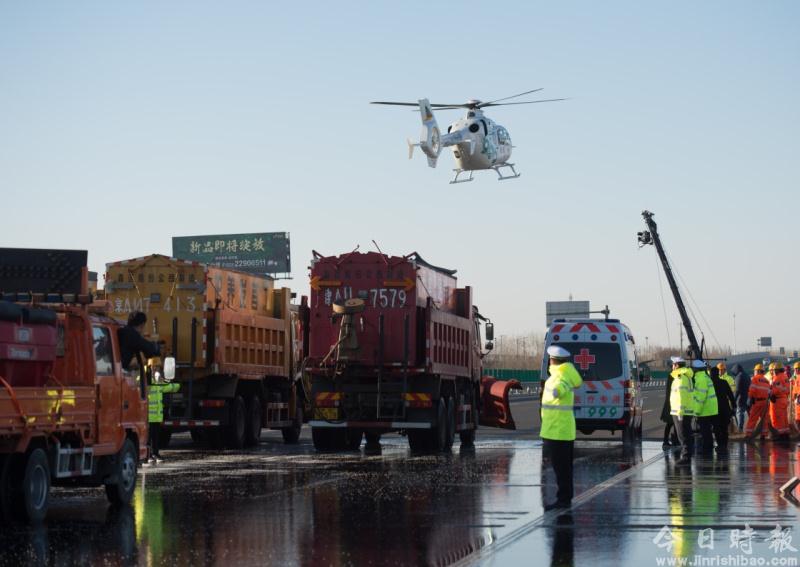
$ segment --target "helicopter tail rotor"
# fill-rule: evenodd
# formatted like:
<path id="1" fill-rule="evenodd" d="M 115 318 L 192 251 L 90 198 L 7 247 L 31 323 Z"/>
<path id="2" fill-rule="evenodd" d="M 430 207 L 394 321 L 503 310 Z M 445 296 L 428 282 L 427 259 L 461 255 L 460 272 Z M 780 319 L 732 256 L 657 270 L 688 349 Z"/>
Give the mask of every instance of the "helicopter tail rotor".
<path id="1" fill-rule="evenodd" d="M 430 167 L 436 167 L 437 159 L 441 151 L 441 139 L 440 132 L 429 101 L 428 99 L 419 99 L 419 105 L 422 123 L 419 146 L 426 155 L 428 159 L 428 163 Z M 410 156 L 414 145 L 410 145 Z"/>

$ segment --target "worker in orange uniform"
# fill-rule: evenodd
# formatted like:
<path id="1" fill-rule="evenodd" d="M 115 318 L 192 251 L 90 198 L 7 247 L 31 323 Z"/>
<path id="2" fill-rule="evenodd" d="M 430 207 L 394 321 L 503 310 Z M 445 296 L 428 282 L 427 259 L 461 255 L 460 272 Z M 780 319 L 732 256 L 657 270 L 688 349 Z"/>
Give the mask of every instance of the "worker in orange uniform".
<path id="1" fill-rule="evenodd" d="M 793 364 L 794 373 L 792 393 L 792 398 L 794 405 L 794 417 L 795 427 L 800 431 L 800 361 Z"/>
<path id="2" fill-rule="evenodd" d="M 776 430 L 779 438 L 784 439 L 788 439 L 789 433 L 788 408 L 788 403 L 790 392 L 789 382 L 785 371 L 784 366 L 781 362 L 776 362 L 773 371 L 773 376 L 770 387 L 770 407 L 769 412 L 772 428 Z"/>
<path id="3" fill-rule="evenodd" d="M 760 434 L 762 439 L 766 436 L 765 426 L 769 403 L 770 389 L 770 385 L 764 374 L 764 366 L 759 363 L 754 366 L 754 374 L 748 392 L 748 418 L 745 427 L 745 435 L 749 437 L 754 432 L 761 419 Z"/>

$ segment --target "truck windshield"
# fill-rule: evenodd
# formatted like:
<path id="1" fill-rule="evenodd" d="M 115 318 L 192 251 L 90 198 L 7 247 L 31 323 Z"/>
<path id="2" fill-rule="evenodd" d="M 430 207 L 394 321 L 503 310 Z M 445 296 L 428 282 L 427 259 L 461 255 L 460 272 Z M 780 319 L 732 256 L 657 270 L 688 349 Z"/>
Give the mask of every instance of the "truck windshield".
<path id="1" fill-rule="evenodd" d="M 621 377 L 623 373 L 619 343 L 588 343 L 578 342 L 578 343 L 558 344 L 572 354 L 572 362 L 581 375 L 584 381 L 606 380 Z"/>

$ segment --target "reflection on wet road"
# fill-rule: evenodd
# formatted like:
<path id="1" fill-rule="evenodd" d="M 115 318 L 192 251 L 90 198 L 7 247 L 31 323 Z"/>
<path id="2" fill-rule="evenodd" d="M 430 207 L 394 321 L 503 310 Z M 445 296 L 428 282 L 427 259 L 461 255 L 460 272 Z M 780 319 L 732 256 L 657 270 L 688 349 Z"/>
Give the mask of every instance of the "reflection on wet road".
<path id="1" fill-rule="evenodd" d="M 542 464 L 541 443 L 521 434 L 508 439 L 488 434 L 478 441 L 475 451 L 435 457 L 410 455 L 404 437 L 386 436 L 381 456 L 363 454 L 317 455 L 308 440 L 289 448 L 270 435 L 255 452 L 214 454 L 195 451 L 187 441 L 178 439 L 178 448 L 165 451 L 166 463 L 142 471 L 132 509 L 118 511 L 108 508 L 103 491 L 55 492 L 48 521 L 38 528 L 15 525 L 6 527 L 0 535 L 1 564 L 216 565 L 438 565 L 469 564 L 526 565 L 554 560 L 559 564 L 616 564 L 633 553 L 646 560 L 660 550 L 651 541 L 663 524 L 678 528 L 735 526 L 749 519 L 754 528 L 777 522 L 797 526 L 797 514 L 789 504 L 777 502 L 772 483 L 790 473 L 790 454 L 744 446 L 727 461 L 697 461 L 694 475 L 675 467 L 671 458 L 662 455 L 659 443 L 644 442 L 643 448 L 625 451 L 618 442 L 579 442 L 576 454 L 576 503 L 571 514 L 543 513 L 542 502 L 554 500 L 555 487 L 550 468 Z M 685 540 L 674 553 L 695 551 Z M 747 479 L 755 471 L 762 476 L 759 484 Z M 749 483 L 748 492 L 737 491 L 740 483 Z"/>

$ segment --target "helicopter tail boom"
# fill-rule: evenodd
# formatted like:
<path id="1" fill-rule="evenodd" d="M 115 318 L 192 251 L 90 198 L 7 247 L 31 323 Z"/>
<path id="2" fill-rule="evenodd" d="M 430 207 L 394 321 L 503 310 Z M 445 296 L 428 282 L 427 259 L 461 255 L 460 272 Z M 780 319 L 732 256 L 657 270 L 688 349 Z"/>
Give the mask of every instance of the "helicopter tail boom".
<path id="1" fill-rule="evenodd" d="M 437 159 L 441 151 L 441 135 L 429 101 L 428 99 L 419 99 L 419 104 L 422 126 L 419 145 L 428 158 L 428 163 L 430 167 L 436 167 Z M 410 144 L 409 154 L 413 153 L 413 145 Z"/>

